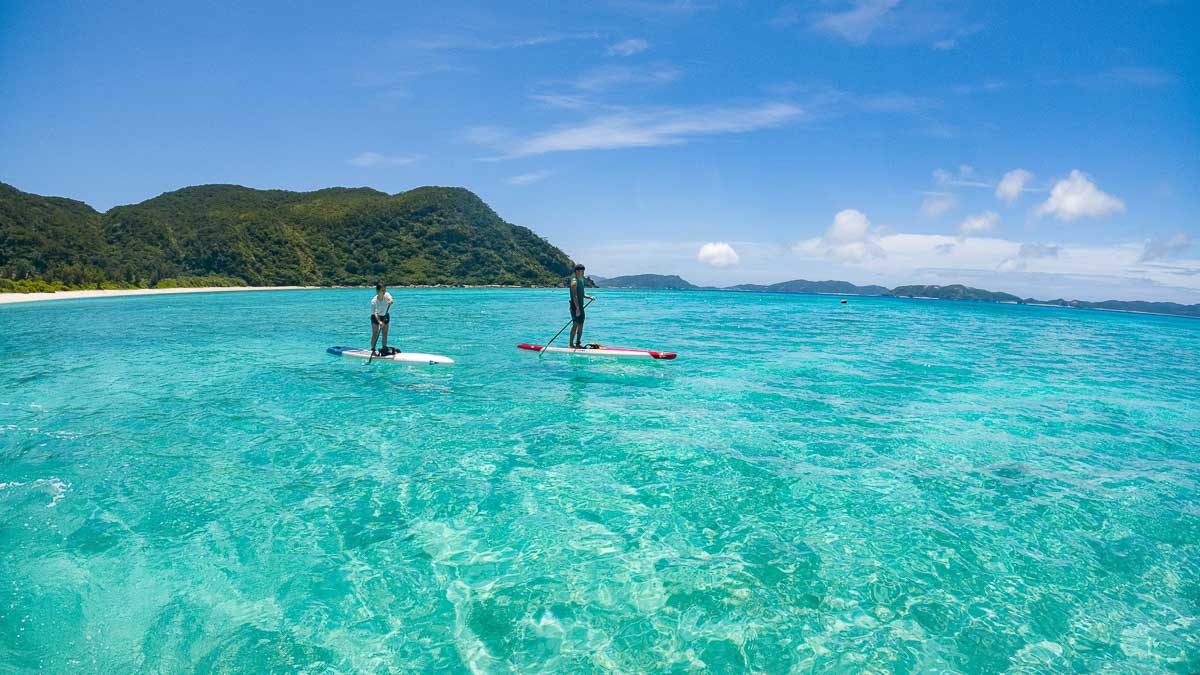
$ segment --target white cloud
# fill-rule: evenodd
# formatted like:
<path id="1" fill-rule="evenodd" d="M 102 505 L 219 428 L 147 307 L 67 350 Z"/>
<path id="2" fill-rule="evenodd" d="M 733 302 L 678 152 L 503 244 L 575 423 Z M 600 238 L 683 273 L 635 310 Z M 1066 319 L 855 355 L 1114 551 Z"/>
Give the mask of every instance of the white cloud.
<path id="1" fill-rule="evenodd" d="M 957 40 L 953 39 L 944 39 L 936 41 L 931 45 L 933 49 L 941 51 L 954 49 L 957 45 Z"/>
<path id="2" fill-rule="evenodd" d="M 650 45 L 646 40 L 638 38 L 621 41 L 612 45 L 607 49 L 607 54 L 611 56 L 617 56 L 628 57 L 644 51 L 648 49 Z"/>
<path id="3" fill-rule="evenodd" d="M 885 251 L 879 246 L 879 231 L 872 227 L 866 215 L 854 209 L 845 209 L 836 214 L 832 223 L 821 237 L 800 242 L 793 247 L 793 251 L 798 253 L 818 256 L 838 262 L 853 264 L 861 264 L 876 258 L 886 257 Z"/>
<path id="4" fill-rule="evenodd" d="M 979 214 L 969 216 L 961 222 L 958 228 L 959 233 L 965 236 L 992 231 L 999 223 L 1000 217 L 995 211 L 989 211 Z"/>
<path id="5" fill-rule="evenodd" d="M 1167 239 L 1148 239 L 1138 261 L 1143 262 L 1159 260 L 1170 260 L 1178 257 L 1192 247 L 1193 241 L 1189 234 L 1181 232 Z"/>
<path id="6" fill-rule="evenodd" d="M 552 175 L 554 171 L 546 170 L 540 170 L 532 172 L 513 176 L 506 179 L 506 182 L 511 185 L 520 186 L 526 185 L 540 181 Z"/>
<path id="7" fill-rule="evenodd" d="M 532 94 L 531 98 L 551 107 L 567 109 L 581 109 L 590 106 L 592 103 L 588 97 L 576 94 Z"/>
<path id="8" fill-rule="evenodd" d="M 835 214 L 834 220 L 825 233 L 825 240 L 838 243 L 859 241 L 868 236 L 870 232 L 870 221 L 864 213 L 854 209 L 845 209 Z"/>
<path id="9" fill-rule="evenodd" d="M 1102 192 L 1085 174 L 1078 170 L 1072 170 L 1068 177 L 1059 181 L 1053 186 L 1049 199 L 1036 209 L 1036 215 L 1052 215 L 1059 220 L 1066 222 L 1082 217 L 1100 217 L 1111 213 L 1124 211 L 1125 207 L 1124 202 L 1115 196 Z"/>
<path id="10" fill-rule="evenodd" d="M 750 107 L 665 108 L 637 111 L 628 110 L 599 116 L 580 124 L 561 127 L 510 143 L 484 143 L 499 146 L 505 154 L 500 159 L 537 155 L 555 152 L 659 146 L 685 143 L 690 138 L 698 136 L 748 132 L 777 127 L 800 118 L 804 111 L 798 106 L 787 103 L 769 103 Z"/>
<path id="11" fill-rule="evenodd" d="M 350 165 L 362 168 L 393 168 L 408 165 L 415 162 L 420 158 L 415 156 L 405 157 L 391 157 L 383 155 L 379 153 L 367 151 L 362 153 L 356 157 L 347 161 Z"/>
<path id="12" fill-rule="evenodd" d="M 718 268 L 736 267 L 739 263 L 739 256 L 732 246 L 723 242 L 710 242 L 702 245 L 697 254 L 697 260 L 702 263 L 711 267 Z"/>
<path id="13" fill-rule="evenodd" d="M 1033 178 L 1033 174 L 1023 169 L 1018 168 L 1007 173 L 1002 177 L 996 187 L 995 196 L 1009 206 L 1018 198 L 1028 182 Z"/>

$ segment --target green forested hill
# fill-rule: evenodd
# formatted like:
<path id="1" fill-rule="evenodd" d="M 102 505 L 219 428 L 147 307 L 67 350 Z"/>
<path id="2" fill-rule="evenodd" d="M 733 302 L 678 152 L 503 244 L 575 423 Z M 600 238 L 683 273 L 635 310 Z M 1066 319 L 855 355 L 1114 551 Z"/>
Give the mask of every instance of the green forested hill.
<path id="1" fill-rule="evenodd" d="M 0 285 L 37 291 L 42 285 L 83 287 L 223 284 L 276 285 L 367 285 L 381 281 L 392 284 L 491 284 L 536 285 L 560 284 L 570 273 L 571 260 L 562 252 L 526 228 L 506 223 L 472 192 L 461 188 L 424 187 L 393 195 L 369 189 L 334 188 L 311 192 L 251 189 L 232 185 L 195 186 L 167 193 L 138 204 L 114 208 L 103 214 L 78 201 L 27 194 L 0 182 Z"/>

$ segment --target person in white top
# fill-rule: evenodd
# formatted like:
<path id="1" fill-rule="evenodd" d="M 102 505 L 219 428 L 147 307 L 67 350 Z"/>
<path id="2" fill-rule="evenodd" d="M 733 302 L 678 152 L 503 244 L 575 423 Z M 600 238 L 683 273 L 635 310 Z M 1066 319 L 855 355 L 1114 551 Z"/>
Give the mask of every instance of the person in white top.
<path id="1" fill-rule="evenodd" d="M 389 353 L 387 342 L 388 331 L 390 320 L 390 308 L 394 300 L 383 284 L 376 284 L 377 294 L 371 299 L 371 320 L 372 330 L 371 349 L 373 355 L 385 355 Z M 379 352 L 375 351 L 376 342 L 382 332 L 382 346 Z"/>

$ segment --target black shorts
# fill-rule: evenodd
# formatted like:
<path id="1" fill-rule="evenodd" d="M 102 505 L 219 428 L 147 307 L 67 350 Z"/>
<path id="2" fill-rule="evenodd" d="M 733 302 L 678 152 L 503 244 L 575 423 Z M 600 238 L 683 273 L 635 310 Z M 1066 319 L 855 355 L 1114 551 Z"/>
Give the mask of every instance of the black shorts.
<path id="1" fill-rule="evenodd" d="M 371 321 L 372 325 L 376 325 L 381 324 L 386 325 L 390 323 L 390 315 L 386 314 L 380 317 L 373 314 L 371 317 Z"/>
<path id="2" fill-rule="evenodd" d="M 581 309 L 576 312 L 575 306 L 572 304 L 570 307 L 571 317 L 573 322 L 577 324 L 583 324 L 585 320 L 585 312 Z"/>

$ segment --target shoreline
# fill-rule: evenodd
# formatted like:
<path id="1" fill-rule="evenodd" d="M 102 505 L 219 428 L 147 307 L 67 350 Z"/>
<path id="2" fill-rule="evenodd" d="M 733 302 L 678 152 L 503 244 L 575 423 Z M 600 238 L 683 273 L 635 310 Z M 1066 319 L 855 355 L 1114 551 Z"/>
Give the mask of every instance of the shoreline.
<path id="1" fill-rule="evenodd" d="M 339 286 L 267 286 L 193 287 L 137 289 L 91 289 L 25 293 L 11 292 L 0 292 L 0 305 L 44 301 L 82 299 L 109 297 L 203 293 L 264 291 L 321 290 L 356 288 L 370 290 L 370 286 Z M 530 288 L 558 288 L 551 286 L 520 286 L 495 284 L 473 285 L 438 285 L 414 284 L 412 285 L 392 285 L 389 289 L 417 288 L 422 289 L 502 289 Z"/>
<path id="2" fill-rule="evenodd" d="M 263 287 L 239 286 L 235 287 L 213 287 L 146 289 L 76 290 L 49 292 L 19 293 L 12 292 L 0 293 L 0 305 L 42 301 L 84 299 L 90 298 L 195 293 L 239 292 L 283 290 L 312 290 L 322 288 L 318 286 L 285 286 Z"/>
<path id="3" fill-rule="evenodd" d="M 232 292 L 311 290 L 356 288 L 369 289 L 369 286 L 268 286 L 264 287 L 246 286 L 230 287 L 212 287 L 148 289 L 96 289 L 25 293 L 7 292 L 0 293 L 0 305 L 47 301 L 132 296 Z M 969 302 L 983 304 L 999 304 L 1074 310 L 1086 310 L 1192 319 L 1200 319 L 1195 316 L 1138 310 L 1090 307 L 1037 303 L 989 302 L 985 301 L 963 300 L 917 296 L 872 296 L 852 294 L 820 293 L 794 293 L 782 291 L 755 291 L 722 288 L 678 289 L 643 289 L 616 287 L 608 287 L 615 290 L 637 290 L 710 291 L 745 293 L 770 293 L 786 295 L 815 295 L 836 297 L 914 299 L 928 301 Z M 493 284 L 475 285 L 438 285 L 414 284 L 389 286 L 390 289 L 418 288 L 423 289 L 476 289 L 559 288 L 548 286 L 517 286 Z"/>

